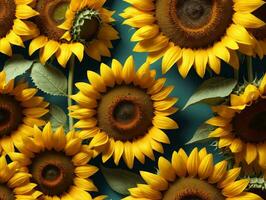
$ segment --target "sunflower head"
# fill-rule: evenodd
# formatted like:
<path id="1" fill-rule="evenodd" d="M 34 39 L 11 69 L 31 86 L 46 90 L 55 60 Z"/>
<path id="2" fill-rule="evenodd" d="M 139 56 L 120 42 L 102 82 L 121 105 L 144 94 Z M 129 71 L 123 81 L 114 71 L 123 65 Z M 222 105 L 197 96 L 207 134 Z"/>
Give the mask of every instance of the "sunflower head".
<path id="1" fill-rule="evenodd" d="M 81 62 L 83 59 L 83 55 L 84 47 L 78 42 L 72 42 L 68 40 L 62 38 L 65 32 L 64 30 L 58 27 L 65 19 L 65 15 L 69 5 L 70 0 L 36 0 L 34 6 L 35 10 L 39 12 L 39 15 L 34 17 L 33 20 L 37 26 L 39 30 L 39 35 L 34 38 L 31 42 L 29 48 L 29 54 L 31 55 L 39 49 L 40 62 L 44 64 L 54 55 L 57 59 L 58 63 L 63 67 L 67 67 L 66 66 L 70 58 L 73 53 Z"/>
<path id="2" fill-rule="evenodd" d="M 26 1 L 4 0 L 0 0 L 0 28 L 1 26 L 0 35 L 0 52 L 9 56 L 13 55 L 12 54 L 12 50 L 11 45 L 15 45 L 19 46 L 24 47 L 23 40 L 30 39 L 34 37 L 39 33 L 36 27 L 33 23 L 26 21 L 28 19 L 34 16 L 38 15 L 38 13 L 32 9 L 29 5 L 32 1 Z"/>
<path id="3" fill-rule="evenodd" d="M 3 200 L 12 200 L 19 199 L 22 197 L 26 199 L 34 199 L 33 196 L 37 198 L 39 196 L 38 192 L 35 191 L 36 184 L 34 184 L 30 183 L 30 179 L 31 175 L 28 173 L 23 171 L 19 166 L 18 162 L 13 162 L 7 163 L 6 156 L 2 155 L 0 158 L 0 199 Z"/>
<path id="4" fill-rule="evenodd" d="M 247 187 L 249 183 L 248 179 L 237 180 L 240 173 L 240 168 L 234 168 L 227 171 L 227 161 L 222 161 L 214 165 L 213 160 L 213 154 L 208 154 L 205 148 L 199 151 L 195 147 L 189 156 L 186 154 L 183 149 L 173 153 L 171 162 L 162 157 L 159 158 L 158 165 L 158 170 L 157 174 L 144 171 L 139 172 L 147 184 L 140 184 L 135 188 L 129 189 L 130 195 L 122 200 L 145 199 L 172 200 L 211 200 L 215 199 L 219 200 L 240 198 L 245 199 L 254 199 L 263 200 L 260 197 L 252 193 L 246 192 L 244 191 Z"/>
<path id="5" fill-rule="evenodd" d="M 27 83 L 22 82 L 15 84 L 15 81 L 13 80 L 6 82 L 6 76 L 5 72 L 0 72 L 0 150 L 1 154 L 3 151 L 6 153 L 15 151 L 14 147 L 18 147 L 20 141 L 23 137 L 32 135 L 31 129 L 34 125 L 43 126 L 46 122 L 40 118 L 48 112 L 47 108 L 49 104 L 41 97 L 35 96 L 38 90 L 33 88 L 28 88 Z"/>
<path id="6" fill-rule="evenodd" d="M 261 171 L 266 169 L 265 155 L 266 153 L 266 125 L 265 127 L 266 121 L 265 115 L 266 111 L 266 103 L 265 99 L 266 87 L 266 76 L 264 76 L 259 84 L 248 84 L 244 89 L 244 91 L 237 94 L 231 94 L 229 104 L 213 107 L 213 110 L 217 115 L 206 122 L 217 127 L 209 136 L 210 137 L 220 138 L 218 144 L 219 147 L 228 149 L 235 155 L 236 163 L 243 161 L 248 165 L 252 165 L 259 166 Z"/>
<path id="7" fill-rule="evenodd" d="M 87 54 L 94 59 L 100 61 L 102 56 L 111 56 L 109 48 L 112 48 L 112 40 L 118 39 L 118 32 L 109 24 L 115 20 L 111 16 L 115 13 L 102 7 L 104 6 L 105 0 L 101 1 L 96 0 L 88 1 L 84 0 L 78 1 L 72 0 L 70 4 L 69 8 L 66 13 L 66 20 L 59 27 L 66 31 L 63 38 L 69 41 L 71 40 L 76 42 L 83 43 L 84 47 Z"/>
<path id="8" fill-rule="evenodd" d="M 92 156 L 92 151 L 82 144 L 82 140 L 78 137 L 76 132 L 72 131 L 66 134 L 64 132 L 63 128 L 59 127 L 55 132 L 52 131 L 51 124 L 49 123 L 45 125 L 44 130 L 40 130 L 36 125 L 33 130 L 33 137 L 24 139 L 20 149 L 20 153 L 10 153 L 9 156 L 14 160 L 19 162 L 32 177 L 32 184 L 37 184 L 36 189 L 43 195 L 45 199 L 53 196 L 62 199 L 66 198 L 70 195 L 72 199 L 77 199 L 81 197 L 85 199 L 92 199 L 91 195 L 87 192 L 93 191 L 97 191 L 97 189 L 91 180 L 87 178 L 97 172 L 97 168 L 88 164 Z"/>
<path id="9" fill-rule="evenodd" d="M 138 29 L 130 40 L 138 42 L 133 51 L 142 52 L 148 52 L 149 55 L 147 60 L 152 63 L 162 58 L 162 69 L 164 74 L 176 63 L 180 73 L 185 78 L 193 65 L 199 76 L 203 77 L 208 66 L 216 73 L 220 74 L 221 60 L 225 61 L 237 69 L 239 65 L 238 57 L 236 53 L 236 50 L 249 46 L 254 46 L 254 41 L 249 34 L 246 28 L 257 28 L 263 26 L 264 22 L 260 19 L 254 16 L 251 12 L 263 4 L 262 0 L 251 3 L 247 5 L 245 0 L 241 0 L 236 2 L 232 0 L 150 0 L 144 1 L 124 0 L 132 5 L 120 15 L 126 19 L 123 23 Z"/>
<path id="10" fill-rule="evenodd" d="M 113 155 L 115 164 L 118 164 L 122 156 L 127 164 L 132 169 L 134 162 L 134 157 L 144 164 L 145 156 L 154 159 L 153 150 L 164 152 L 161 143 L 169 143 L 168 136 L 160 129 L 174 129 L 179 126 L 168 116 L 178 111 L 172 106 L 177 102 L 177 98 L 167 97 L 173 89 L 173 86 L 164 87 L 166 80 L 165 78 L 155 80 L 156 70 L 150 70 L 150 63 L 144 63 L 135 73 L 133 56 L 128 58 L 123 66 L 117 60 L 113 60 L 112 67 L 102 64 L 100 69 L 101 75 L 88 70 L 88 77 L 90 84 L 81 82 L 76 84 L 80 91 L 72 97 L 78 104 L 69 108 L 71 116 L 79 120 L 75 125 L 76 128 L 82 129 L 79 136 L 84 139 L 92 139 L 89 146 L 99 153 L 102 152 L 102 158 L 104 163 Z"/>

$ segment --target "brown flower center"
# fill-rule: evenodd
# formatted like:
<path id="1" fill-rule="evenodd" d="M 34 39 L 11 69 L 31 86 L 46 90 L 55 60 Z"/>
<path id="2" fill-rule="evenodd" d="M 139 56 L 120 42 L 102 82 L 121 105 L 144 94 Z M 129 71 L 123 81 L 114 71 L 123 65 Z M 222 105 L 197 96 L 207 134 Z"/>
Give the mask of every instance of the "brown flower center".
<path id="1" fill-rule="evenodd" d="M 221 193 L 221 191 L 214 186 L 205 181 L 194 178 L 181 178 L 179 179 L 173 183 L 165 193 L 163 197 L 163 200 L 225 200 L 225 198 Z"/>
<path id="2" fill-rule="evenodd" d="M 70 0 L 37 0 L 37 2 L 35 8 L 36 11 L 39 12 L 39 15 L 34 17 L 33 19 L 39 29 L 41 33 L 41 35 L 45 35 L 50 39 L 57 40 L 58 42 L 65 32 L 64 30 L 57 27 L 59 25 L 64 21 L 65 17 L 65 13 L 69 4 Z"/>
<path id="3" fill-rule="evenodd" d="M 156 0 L 156 17 L 160 28 L 163 33 L 173 42 L 177 45 L 183 48 L 190 48 L 194 49 L 203 48 L 207 48 L 212 45 L 216 42 L 221 40 L 221 39 L 225 34 L 228 27 L 232 24 L 233 8 L 233 0 Z"/>
<path id="4" fill-rule="evenodd" d="M 237 114 L 236 115 L 233 120 L 233 126 L 237 136 L 238 136 L 243 140 L 244 140 L 248 142 L 255 142 L 253 143 L 261 142 L 266 140 L 266 99 L 259 99 L 258 101 L 253 103 L 251 106 L 247 106 L 244 110 Z"/>
<path id="5" fill-rule="evenodd" d="M 98 32 L 100 27 L 100 23 L 98 19 L 95 17 L 94 17 L 91 19 L 84 20 L 84 24 L 81 26 L 81 30 L 80 35 L 81 40 L 86 40 L 84 41 L 89 42 L 95 38 Z"/>
<path id="6" fill-rule="evenodd" d="M 153 103 L 150 97 L 146 92 L 141 89 L 134 86 L 128 85 L 121 85 L 123 86 L 118 86 L 111 89 L 105 94 L 103 96 L 99 103 L 97 114 L 99 126 L 102 130 L 112 137 L 118 140 L 131 140 L 139 136 L 144 136 L 152 125 L 153 111 Z"/>
<path id="7" fill-rule="evenodd" d="M 0 200 L 15 200 L 15 198 L 13 193 L 11 189 L 5 185 L 4 184 L 0 184 Z"/>
<path id="8" fill-rule="evenodd" d="M 12 28 L 14 19 L 15 19 L 16 8 L 16 4 L 15 4 L 14 0 L 0 0 L 0 34 L 0 38 L 5 37 Z"/>
<path id="9" fill-rule="evenodd" d="M 265 200 L 266 198 L 266 190 L 258 189 L 251 189 L 248 191 L 258 195 L 263 199 Z"/>
<path id="10" fill-rule="evenodd" d="M 263 27 L 256 29 L 250 29 L 249 31 L 253 34 L 256 39 L 261 40 L 265 40 L 266 38 L 266 25 L 263 26 Z M 266 6 L 264 3 L 264 5 L 252 13 L 255 15 L 255 16 L 259 18 L 265 22 L 266 22 Z"/>
<path id="11" fill-rule="evenodd" d="M 12 96 L 2 94 L 1 96 L 0 94 L 0 138 L 8 135 L 14 131 L 17 130 L 18 126 L 21 124 L 23 116 L 22 109 L 19 102 Z"/>
<path id="12" fill-rule="evenodd" d="M 73 183 L 74 173 L 74 166 L 70 158 L 65 155 L 64 153 L 52 151 L 46 151 L 42 153 L 37 155 L 36 155 L 30 167 L 30 169 L 34 182 L 38 184 L 38 189 L 45 194 L 50 196 L 55 195 L 60 195 L 67 191 Z"/>

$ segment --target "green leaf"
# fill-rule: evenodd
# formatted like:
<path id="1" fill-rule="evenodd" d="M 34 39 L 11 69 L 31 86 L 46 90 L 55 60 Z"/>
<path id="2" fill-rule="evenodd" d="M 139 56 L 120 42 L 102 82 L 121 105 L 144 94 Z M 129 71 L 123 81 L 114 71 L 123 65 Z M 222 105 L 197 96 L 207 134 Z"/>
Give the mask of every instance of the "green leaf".
<path id="1" fill-rule="evenodd" d="M 31 68 L 34 62 L 34 61 L 23 59 L 25 58 L 21 55 L 13 55 L 11 59 L 10 57 L 9 61 L 8 59 L 4 66 L 3 71 L 5 71 L 6 75 L 7 82 L 8 81 L 9 81 L 16 78 L 16 77 L 21 75 L 25 73 L 25 72 Z"/>
<path id="2" fill-rule="evenodd" d="M 214 99 L 226 97 L 231 93 L 236 86 L 237 84 L 237 80 L 233 79 L 228 79 L 221 77 L 214 77 L 202 83 L 202 84 L 197 90 L 190 98 L 183 109 L 183 110 L 192 105 L 196 103 L 204 102 L 208 101 L 212 101 Z"/>
<path id="3" fill-rule="evenodd" d="M 136 187 L 138 183 L 144 183 L 143 179 L 138 175 L 129 171 L 121 169 L 116 169 L 104 168 L 102 165 L 101 170 L 101 171 L 105 178 L 109 186 L 116 192 L 123 195 L 129 195 L 129 193 L 128 189 Z"/>
<path id="4" fill-rule="evenodd" d="M 44 117 L 46 121 L 52 122 L 51 123 L 53 130 L 55 130 L 60 126 L 64 126 L 62 127 L 66 128 L 67 116 L 63 110 L 58 106 L 53 104 L 52 103 L 49 107 L 49 113 Z"/>
<path id="5" fill-rule="evenodd" d="M 31 77 L 33 81 L 37 88 L 48 94 L 56 96 L 67 96 L 67 79 L 63 73 L 59 70 L 51 65 L 47 65 L 43 66 L 42 64 L 38 63 L 34 63 L 31 73 Z"/>
<path id="6" fill-rule="evenodd" d="M 186 145 L 190 144 L 199 143 L 203 143 L 207 142 L 211 140 L 212 139 L 207 136 L 216 128 L 212 126 L 204 123 L 204 124 L 201 125 L 196 131 L 191 140 L 189 140 L 186 144 Z"/>

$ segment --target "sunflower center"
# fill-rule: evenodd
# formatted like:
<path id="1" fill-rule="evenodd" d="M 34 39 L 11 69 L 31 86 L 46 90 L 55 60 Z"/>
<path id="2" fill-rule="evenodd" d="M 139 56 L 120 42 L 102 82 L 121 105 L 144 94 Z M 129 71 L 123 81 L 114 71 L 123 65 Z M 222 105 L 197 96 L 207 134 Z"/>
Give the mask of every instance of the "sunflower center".
<path id="1" fill-rule="evenodd" d="M 0 184 L 0 200 L 15 200 L 14 194 L 13 193 L 10 188 L 9 189 L 6 185 Z"/>
<path id="2" fill-rule="evenodd" d="M 250 29 L 249 31 L 253 34 L 256 39 L 261 40 L 265 40 L 266 38 L 266 25 L 263 26 L 263 27 L 256 29 Z M 265 23 L 266 21 L 266 5 L 264 4 L 263 6 L 259 8 L 255 11 L 254 12 L 253 14 L 257 17 L 264 21 Z"/>
<path id="3" fill-rule="evenodd" d="M 101 24 L 99 13 L 97 11 L 89 9 L 84 9 L 77 14 L 71 31 L 72 37 L 75 39 L 73 40 L 84 42 L 82 43 L 87 43 L 93 40 L 96 36 L 100 28 L 100 24 Z"/>
<path id="4" fill-rule="evenodd" d="M 46 151 L 42 153 L 37 155 L 36 155 L 30 167 L 30 171 L 31 171 L 34 182 L 38 184 L 38 189 L 45 194 L 50 196 L 55 195 L 60 195 L 67 191 L 73 183 L 74 173 L 74 166 L 70 158 L 65 155 L 64 153 L 52 151 Z"/>
<path id="5" fill-rule="evenodd" d="M 204 200 L 202 198 L 197 196 L 191 195 L 190 196 L 186 196 L 181 199 L 182 200 Z"/>
<path id="6" fill-rule="evenodd" d="M 70 0 L 38 0 L 36 4 L 35 9 L 39 14 L 40 15 L 34 17 L 33 19 L 36 24 L 38 27 L 41 33 L 41 35 L 43 35 L 53 40 L 59 41 L 65 32 L 65 31 L 57 27 L 59 25 L 64 21 L 65 17 L 65 13 L 69 4 Z"/>
<path id="7" fill-rule="evenodd" d="M 252 142 L 257 143 L 257 142 L 266 141 L 266 100 L 261 98 L 256 102 L 249 106 L 245 109 L 236 115 L 233 120 L 233 126 L 236 133 L 240 138 L 248 142 Z"/>
<path id="8" fill-rule="evenodd" d="M 8 135 L 14 131 L 17 130 L 18 126 L 21 124 L 23 116 L 22 109 L 19 103 L 14 97 L 7 95 L 0 95 L 0 137 L 3 137 Z"/>
<path id="9" fill-rule="evenodd" d="M 263 199 L 266 199 L 266 190 L 261 189 L 257 189 L 253 188 L 255 189 L 251 189 L 248 191 L 258 195 Z"/>
<path id="10" fill-rule="evenodd" d="M 13 20 L 15 19 L 16 7 L 14 0 L 0 0 L 0 34 L 0 38 L 5 37 L 12 28 L 13 24 Z"/>
<path id="11" fill-rule="evenodd" d="M 180 178 L 170 186 L 168 190 L 165 192 L 162 200 L 215 200 L 225 200 L 225 197 L 222 195 L 220 190 L 214 186 L 203 180 L 201 180 L 194 178 Z"/>
<path id="12" fill-rule="evenodd" d="M 228 27 L 232 24 L 233 8 L 233 0 L 156 0 L 156 17 L 160 28 L 163 33 L 173 42 L 178 46 L 185 48 L 197 49 L 200 48 L 207 48 L 212 45 L 216 42 L 221 40 L 221 39 L 225 34 Z"/>
<path id="13" fill-rule="evenodd" d="M 105 94 L 103 96 L 99 103 L 97 115 L 99 126 L 102 130 L 112 137 L 118 140 L 131 140 L 139 136 L 144 136 L 152 125 L 153 111 L 153 104 L 151 99 L 149 95 L 147 95 L 145 91 L 139 88 L 132 85 L 123 85 L 112 88 Z"/>

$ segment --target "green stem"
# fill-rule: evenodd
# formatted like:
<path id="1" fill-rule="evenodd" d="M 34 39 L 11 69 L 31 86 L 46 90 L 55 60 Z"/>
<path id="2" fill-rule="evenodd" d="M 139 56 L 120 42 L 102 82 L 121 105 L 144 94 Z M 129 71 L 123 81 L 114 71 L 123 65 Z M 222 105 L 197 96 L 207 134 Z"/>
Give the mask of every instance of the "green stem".
<path id="1" fill-rule="evenodd" d="M 235 80 L 237 80 L 238 82 L 239 78 L 239 70 L 238 69 L 234 69 L 234 76 Z"/>
<path id="2" fill-rule="evenodd" d="M 69 67 L 68 84 L 68 107 L 72 106 L 72 100 L 71 98 L 73 90 L 74 73 L 75 59 L 74 55 L 72 55 L 70 59 Z M 69 114 L 69 130 L 72 130 L 74 125 L 74 121 L 72 117 Z"/>
<path id="3" fill-rule="evenodd" d="M 254 81 L 253 66 L 252 61 L 252 57 L 251 56 L 247 56 L 247 66 L 248 80 L 250 83 Z"/>

